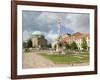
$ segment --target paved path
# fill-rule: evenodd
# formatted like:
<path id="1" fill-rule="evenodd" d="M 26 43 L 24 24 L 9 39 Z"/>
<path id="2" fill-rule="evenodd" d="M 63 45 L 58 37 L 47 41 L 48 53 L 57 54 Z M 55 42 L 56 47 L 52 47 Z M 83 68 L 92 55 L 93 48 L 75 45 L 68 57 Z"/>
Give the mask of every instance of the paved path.
<path id="1" fill-rule="evenodd" d="M 33 53 L 31 52 L 29 53 L 23 53 L 23 62 L 22 60 L 23 64 L 23 68 L 39 68 L 48 67 L 52 67 L 56 65 L 51 61 L 45 58 L 37 53 Z"/>

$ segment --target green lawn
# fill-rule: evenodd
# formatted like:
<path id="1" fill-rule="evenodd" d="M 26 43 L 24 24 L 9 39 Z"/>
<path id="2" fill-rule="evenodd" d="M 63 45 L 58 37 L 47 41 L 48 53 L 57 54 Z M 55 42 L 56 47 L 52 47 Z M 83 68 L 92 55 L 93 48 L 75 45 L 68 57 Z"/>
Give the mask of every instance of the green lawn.
<path id="1" fill-rule="evenodd" d="M 65 55 L 49 55 L 46 53 L 42 53 L 39 55 L 45 56 L 43 57 L 47 58 L 57 64 L 72 64 L 76 63 L 74 64 L 79 63 L 89 63 L 89 55 L 85 53 L 81 53 L 76 55 L 71 54 Z"/>

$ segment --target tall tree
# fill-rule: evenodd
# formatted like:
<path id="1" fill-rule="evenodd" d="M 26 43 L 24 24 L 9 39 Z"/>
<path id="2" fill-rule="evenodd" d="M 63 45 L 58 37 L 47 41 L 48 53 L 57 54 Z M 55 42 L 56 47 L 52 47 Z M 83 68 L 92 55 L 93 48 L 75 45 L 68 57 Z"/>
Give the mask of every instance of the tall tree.
<path id="1" fill-rule="evenodd" d="M 23 48 L 27 48 L 27 42 L 23 42 Z"/>
<path id="2" fill-rule="evenodd" d="M 66 50 L 67 49 L 71 49 L 71 47 L 69 43 L 65 43 Z"/>
<path id="3" fill-rule="evenodd" d="M 51 43 L 50 43 L 46 46 L 49 48 L 51 48 Z"/>
<path id="4" fill-rule="evenodd" d="M 71 49 L 74 50 L 78 49 L 77 44 L 73 41 L 71 44 Z"/>
<path id="5" fill-rule="evenodd" d="M 27 42 L 27 48 L 31 48 L 32 46 L 32 42 L 30 38 Z"/>
<path id="6" fill-rule="evenodd" d="M 23 42 L 23 48 L 31 48 L 32 47 L 32 43 L 31 39 L 29 39 L 25 42 Z"/>
<path id="7" fill-rule="evenodd" d="M 81 45 L 84 50 L 88 49 L 87 48 L 87 43 L 85 38 L 82 39 L 82 44 Z"/>

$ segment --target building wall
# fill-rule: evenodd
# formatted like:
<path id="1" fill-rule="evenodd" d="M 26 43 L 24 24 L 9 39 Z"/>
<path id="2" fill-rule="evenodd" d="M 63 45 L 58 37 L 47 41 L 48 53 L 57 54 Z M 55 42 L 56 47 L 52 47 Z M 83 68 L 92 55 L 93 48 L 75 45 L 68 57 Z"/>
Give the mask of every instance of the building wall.
<path id="1" fill-rule="evenodd" d="M 47 40 L 43 38 L 38 38 L 38 42 L 40 46 L 41 44 L 41 47 L 46 47 L 47 45 Z"/>
<path id="2" fill-rule="evenodd" d="M 79 35 L 79 31 L 77 35 L 76 33 L 71 35 L 72 36 L 68 36 L 67 34 L 62 37 L 64 40 L 66 42 L 70 44 L 74 41 L 77 45 L 78 47 L 78 49 L 82 50 L 83 49 L 81 43 L 82 45 L 82 41 L 84 37 L 87 43 L 88 48 L 90 46 L 89 43 L 90 43 L 89 39 L 89 35 L 90 34 L 86 35 L 80 33 Z"/>
<path id="3" fill-rule="evenodd" d="M 38 38 L 36 37 L 32 37 L 32 46 L 35 47 L 38 45 Z"/>
<path id="4" fill-rule="evenodd" d="M 47 45 L 47 41 L 44 37 L 40 37 L 36 36 L 34 37 L 32 37 L 32 46 L 35 47 L 46 47 Z"/>

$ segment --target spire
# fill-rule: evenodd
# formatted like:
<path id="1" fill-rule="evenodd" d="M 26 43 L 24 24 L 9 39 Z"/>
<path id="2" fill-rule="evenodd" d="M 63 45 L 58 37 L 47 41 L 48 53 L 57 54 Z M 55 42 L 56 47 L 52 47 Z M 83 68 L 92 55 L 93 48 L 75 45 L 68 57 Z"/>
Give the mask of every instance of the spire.
<path id="1" fill-rule="evenodd" d="M 61 33 L 61 17 L 59 17 L 57 18 L 58 30 L 58 34 L 60 37 Z"/>

